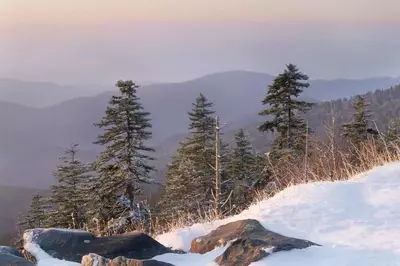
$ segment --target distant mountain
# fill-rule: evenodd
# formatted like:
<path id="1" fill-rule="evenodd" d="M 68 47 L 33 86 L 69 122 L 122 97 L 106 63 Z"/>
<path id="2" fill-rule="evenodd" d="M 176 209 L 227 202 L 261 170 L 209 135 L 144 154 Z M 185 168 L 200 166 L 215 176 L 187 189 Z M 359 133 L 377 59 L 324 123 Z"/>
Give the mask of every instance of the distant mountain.
<path id="1" fill-rule="evenodd" d="M 73 142 L 79 143 L 81 148 L 80 157 L 85 161 L 94 160 L 102 148 L 92 144 L 100 130 L 92 125 L 101 119 L 112 92 L 107 92 L 97 95 L 70 99 L 45 108 L 24 107 L 22 99 L 37 95 L 28 93 L 22 98 L 16 97 L 28 88 L 33 88 L 21 82 L 25 86 L 15 88 L 18 93 L 6 99 L 15 102 L 0 101 L 0 208 L 3 212 L 0 216 L 0 228 L 5 232 L 12 230 L 18 213 L 27 211 L 32 195 L 38 190 L 47 190 L 54 181 L 52 174 L 64 149 Z M 187 113 L 192 107 L 192 103 L 198 94 L 202 93 L 215 103 L 215 109 L 227 126 L 224 130 L 226 139 L 231 139 L 233 132 L 240 127 L 244 127 L 249 132 L 255 146 L 259 149 L 265 148 L 272 139 L 257 132 L 256 127 L 263 119 L 256 114 L 262 109 L 261 102 L 267 91 L 267 86 L 274 80 L 272 75 L 242 71 L 234 71 L 210 75 L 183 83 L 146 85 L 139 89 L 139 94 L 146 109 L 151 112 L 154 136 L 151 144 L 157 149 L 155 166 L 159 170 L 156 177 L 162 180 L 167 164 L 178 146 L 178 142 L 186 137 L 188 121 Z M 347 97 L 381 88 L 387 88 L 400 81 L 389 78 L 374 78 L 366 80 L 337 80 L 327 81 L 321 80 L 311 81 L 311 87 L 305 91 L 303 98 L 316 102 Z M 374 106 L 382 116 L 400 115 L 400 95 L 394 94 L 383 97 Z M 325 105 L 321 104 L 309 115 L 314 124 L 323 127 L 323 120 L 327 113 Z M 9 235 L 0 235 L 0 244 L 8 244 Z M 43 86 L 36 87 L 38 92 L 43 88 L 53 88 L 58 86 L 48 82 L 48 87 Z M 151 193 L 158 194 L 154 188 L 148 188 Z M 40 100 L 37 105 L 44 104 Z M 62 98 L 52 98 L 58 101 Z"/>
<path id="2" fill-rule="evenodd" d="M 74 98 L 86 96 L 92 96 L 110 89 L 110 87 L 101 87 L 93 85 L 79 86 L 68 86 L 60 85 L 50 82 L 22 81 L 23 80 L 0 78 L 0 100 L 12 102 L 34 107 L 47 107 Z"/>
<path id="3" fill-rule="evenodd" d="M 93 160 L 102 148 L 92 144 L 100 130 L 92 125 L 101 119 L 112 92 L 107 92 L 95 96 L 75 98 L 44 108 L 34 108 L 8 102 L 0 102 L 0 160 L 0 184 L 40 188 L 46 188 L 54 182 L 52 172 L 65 147 L 69 146 L 73 142 L 79 143 L 82 149 L 81 156 L 84 160 Z M 201 78 L 181 83 L 161 84 L 154 84 L 141 87 L 139 93 L 145 108 L 151 113 L 154 135 L 151 145 L 160 148 L 157 157 L 166 159 L 156 162 L 158 168 L 165 166 L 166 161 L 172 154 L 179 138 L 173 136 L 184 136 L 187 131 L 188 120 L 187 113 L 192 107 L 192 103 L 201 92 L 215 103 L 215 109 L 223 121 L 228 123 L 226 130 L 233 130 L 239 127 L 250 126 L 261 121 L 256 114 L 262 109 L 261 102 L 267 91 L 267 86 L 273 81 L 273 76 L 265 74 L 243 71 L 232 71 L 209 75 Z M 354 81 L 355 80 L 311 81 L 311 87 L 303 94 L 306 99 L 317 102 L 326 99 L 333 99 L 345 97 L 374 89 L 387 87 L 396 80 L 389 78 L 378 78 L 373 79 Z"/>

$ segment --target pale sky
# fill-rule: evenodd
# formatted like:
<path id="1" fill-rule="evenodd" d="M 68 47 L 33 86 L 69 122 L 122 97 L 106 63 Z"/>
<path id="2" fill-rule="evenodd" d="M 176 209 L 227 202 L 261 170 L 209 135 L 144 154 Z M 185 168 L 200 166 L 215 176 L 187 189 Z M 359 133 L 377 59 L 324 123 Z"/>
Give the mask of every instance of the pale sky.
<path id="1" fill-rule="evenodd" d="M 214 20 L 223 21 L 284 21 L 291 20 L 312 21 L 316 20 L 323 21 L 400 21 L 400 0 L 394 0 L 0 0 L 0 20 L 2 24 L 35 23 L 78 24 L 119 21 L 140 20 L 153 21 L 151 20 L 206 21 Z"/>
<path id="2" fill-rule="evenodd" d="M 53 81 L 66 84 L 86 82 L 113 83 L 116 79 L 123 78 L 150 81 L 180 81 L 215 72 L 231 70 L 250 70 L 273 74 L 279 73 L 286 63 L 295 63 L 312 78 L 359 78 L 375 76 L 400 76 L 400 0 L 0 0 L 0 77 Z"/>

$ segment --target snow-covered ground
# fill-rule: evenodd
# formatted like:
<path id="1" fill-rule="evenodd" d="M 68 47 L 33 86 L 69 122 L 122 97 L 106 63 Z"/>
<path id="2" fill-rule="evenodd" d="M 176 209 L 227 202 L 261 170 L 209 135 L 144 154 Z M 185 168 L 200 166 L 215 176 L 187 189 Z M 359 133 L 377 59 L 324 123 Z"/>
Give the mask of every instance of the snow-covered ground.
<path id="1" fill-rule="evenodd" d="M 372 266 L 400 266 L 400 163 L 391 163 L 374 169 L 344 182 L 323 182 L 301 185 L 288 188 L 270 199 L 262 201 L 237 216 L 207 224 L 198 224 L 159 236 L 157 240 L 170 247 L 188 250 L 192 239 L 206 234 L 221 225 L 235 220 L 251 218 L 258 220 L 268 229 L 287 236 L 305 239 L 321 244 L 323 247 L 313 247 L 302 250 L 274 253 L 263 260 L 252 264 L 252 266 L 351 266 L 355 265 Z M 213 260 L 224 251 L 224 248 L 218 248 L 213 251 L 204 255 L 194 254 L 179 255 L 175 254 L 166 254 L 153 258 L 158 260 L 168 262 L 178 266 L 214 266 Z M 46 254 L 42 261 L 39 257 L 39 266 L 78 265 L 74 264 L 59 264 L 54 259 L 51 264 L 46 264 Z M 47 263 L 50 262 L 47 256 Z"/>

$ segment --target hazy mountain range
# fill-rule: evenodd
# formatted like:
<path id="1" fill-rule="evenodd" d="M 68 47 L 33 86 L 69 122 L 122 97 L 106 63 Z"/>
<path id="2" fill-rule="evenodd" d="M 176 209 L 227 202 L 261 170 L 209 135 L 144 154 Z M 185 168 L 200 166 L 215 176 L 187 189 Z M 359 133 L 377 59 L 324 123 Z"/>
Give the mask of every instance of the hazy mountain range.
<path id="1" fill-rule="evenodd" d="M 92 125 L 101 119 L 110 97 L 117 89 L 109 87 L 62 86 L 48 82 L 33 82 L 5 79 L 0 79 L 0 201 L 5 206 L 13 206 L 0 216 L 0 226 L 4 234 L 0 234 L 0 244 L 9 244 L 10 237 L 6 234 L 13 229 L 19 212 L 24 212 L 28 209 L 32 195 L 37 191 L 44 192 L 55 182 L 52 173 L 64 149 L 74 142 L 79 143 L 81 147 L 80 157 L 85 161 L 94 160 L 102 148 L 92 144 L 100 130 Z M 255 128 L 263 119 L 256 115 L 262 108 L 261 102 L 267 91 L 267 86 L 274 80 L 272 75 L 243 71 L 232 71 L 230 72 L 218 73 L 181 83 L 152 84 L 141 87 L 139 93 L 145 108 L 151 112 L 154 137 L 150 143 L 157 149 L 155 164 L 158 170 L 157 178 L 162 179 L 165 167 L 178 145 L 187 133 L 188 118 L 187 113 L 192 107 L 192 103 L 201 92 L 215 103 L 215 109 L 223 122 L 227 122 L 225 138 L 230 138 L 235 130 L 240 127 L 245 127 L 252 137 L 256 146 L 265 146 L 268 140 L 259 134 Z M 303 98 L 316 102 L 348 97 L 379 89 L 385 89 L 400 83 L 400 79 L 382 77 L 358 80 L 337 79 L 333 80 L 312 80 L 310 88 L 305 91 Z M 107 89 L 111 91 L 100 92 Z"/>
<path id="2" fill-rule="evenodd" d="M 52 172 L 64 149 L 73 142 L 79 143 L 81 147 L 81 157 L 85 160 L 93 160 L 102 149 L 92 144 L 100 130 L 92 125 L 101 119 L 112 91 L 85 97 L 79 97 L 79 93 L 86 94 L 97 90 L 93 89 L 80 92 L 77 87 L 61 86 L 51 83 L 40 83 L 20 82 L 21 87 L 13 87 L 17 91 L 15 95 L 3 92 L 11 92 L 9 87 L 0 87 L 0 124 L 2 128 L 0 132 L 0 185 L 7 185 L 40 188 L 48 188 L 53 182 Z M 261 120 L 256 114 L 262 108 L 261 102 L 267 91 L 267 86 L 274 80 L 272 75 L 243 71 L 232 71 L 230 72 L 218 73 L 181 83 L 156 84 L 144 86 L 139 89 L 139 94 L 146 109 L 151 112 L 154 137 L 151 144 L 159 149 L 158 157 L 169 157 L 181 136 L 187 132 L 188 117 L 186 112 L 192 109 L 192 103 L 200 92 L 215 103 L 215 109 L 222 120 L 228 123 L 227 131 L 256 123 Z M 360 80 L 319 80 L 311 81 L 311 87 L 305 91 L 304 97 L 315 102 L 347 97 L 381 88 L 387 88 L 400 82 L 397 78 L 372 78 Z M 39 108 L 25 106 L 36 92 L 46 95 L 53 95 L 53 98 L 37 97 L 33 105 L 37 106 L 57 103 L 49 107 Z M 164 161 L 157 163 L 157 167 L 166 166 Z M 68 99 L 59 103 L 62 99 Z M 3 85 L 8 83 L 3 81 Z"/>

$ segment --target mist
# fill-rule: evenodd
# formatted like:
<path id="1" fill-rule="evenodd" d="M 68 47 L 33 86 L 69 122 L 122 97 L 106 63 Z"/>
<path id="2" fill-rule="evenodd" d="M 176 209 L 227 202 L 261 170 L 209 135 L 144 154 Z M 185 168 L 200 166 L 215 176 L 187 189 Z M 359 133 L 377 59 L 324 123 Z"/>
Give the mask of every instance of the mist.
<path id="1" fill-rule="evenodd" d="M 62 84 L 113 84 L 118 78 L 134 79 L 142 83 L 183 81 L 211 73 L 232 70 L 248 70 L 272 74 L 280 73 L 286 63 L 296 63 L 313 78 L 363 78 L 375 76 L 400 76 L 400 36 L 396 33 L 400 28 L 400 24 L 392 23 L 321 23 L 268 22 L 258 23 L 220 22 L 207 23 L 183 22 L 147 22 L 130 23 L 105 23 L 88 26 L 48 26 L 15 27 L 1 32 L 0 47 L 0 77 L 15 78 L 27 80 L 42 80 L 56 82 Z"/>

